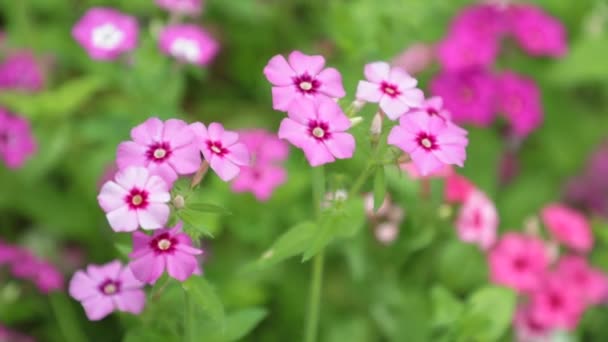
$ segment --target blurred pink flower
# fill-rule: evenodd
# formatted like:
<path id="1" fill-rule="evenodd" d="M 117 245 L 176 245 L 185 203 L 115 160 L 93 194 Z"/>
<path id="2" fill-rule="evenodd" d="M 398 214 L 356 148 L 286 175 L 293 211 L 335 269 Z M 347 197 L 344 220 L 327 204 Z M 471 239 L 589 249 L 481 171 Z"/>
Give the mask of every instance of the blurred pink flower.
<path id="1" fill-rule="evenodd" d="M 43 261 L 39 261 L 38 265 L 38 269 L 35 276 L 33 280 L 39 290 L 43 293 L 49 293 L 55 291 L 61 290 L 63 288 L 64 280 L 63 275 L 58 271 L 56 267 L 48 262 Z"/>
<path id="2" fill-rule="evenodd" d="M 156 230 L 152 236 L 147 235 L 142 232 L 138 231 L 133 234 L 133 251 L 129 256 L 132 260 L 129 265 L 135 277 L 143 283 L 154 284 L 166 269 L 170 276 L 180 281 L 184 281 L 194 273 L 199 267 L 197 260 L 195 256 L 203 253 L 202 251 L 192 246 L 192 242 L 189 236 L 182 232 L 182 223 L 178 222 L 173 228 Z"/>
<path id="3" fill-rule="evenodd" d="M 131 232 L 137 230 L 140 226 L 144 229 L 157 229 L 163 227 L 168 219 L 170 211 L 168 204 L 170 199 L 169 186 L 163 179 L 155 175 L 151 175 L 147 169 L 142 167 L 127 167 L 116 174 L 115 179 L 104 184 L 98 196 L 98 202 L 104 211 L 112 229 L 117 232 Z"/>
<path id="4" fill-rule="evenodd" d="M 298 99 L 292 102 L 288 110 L 288 117 L 282 120 L 278 134 L 279 138 L 287 140 L 297 147 L 302 149 L 309 163 L 313 167 L 333 162 L 337 159 L 347 159 L 353 156 L 355 149 L 355 140 L 353 136 L 346 132 L 351 126 L 351 122 L 341 109 L 332 99 L 320 98 L 316 101 L 309 99 Z"/>
<path id="5" fill-rule="evenodd" d="M 534 237 L 524 235 L 519 233 L 510 232 L 503 235 L 495 246 L 489 251 L 489 261 L 492 282 L 513 288 L 519 291 L 532 291 L 539 287 L 547 269 L 549 263 L 549 259 L 547 251 L 542 241 Z"/>
<path id="6" fill-rule="evenodd" d="M 359 81 L 356 96 L 358 100 L 363 100 L 369 102 L 378 103 L 389 119 L 395 120 L 413 108 L 421 106 L 424 100 L 424 95 L 422 91 L 416 87 L 418 82 L 401 68 L 395 67 L 391 68 L 389 64 L 385 62 L 374 62 L 366 65 L 364 71 L 366 81 Z"/>
<path id="7" fill-rule="evenodd" d="M 399 234 L 399 226 L 397 223 L 389 222 L 384 222 L 377 225 L 374 229 L 374 234 L 377 240 L 381 243 L 385 245 L 389 245 L 393 243 L 397 238 Z"/>
<path id="8" fill-rule="evenodd" d="M 385 197 L 378 209 L 374 212 L 374 196 L 371 192 L 364 195 L 363 201 L 365 212 L 369 219 L 375 219 L 379 217 L 386 216 L 393 209 L 393 205 L 389 196 L 385 196 Z"/>
<path id="9" fill-rule="evenodd" d="M 132 141 L 122 142 L 118 147 L 116 162 L 120 170 L 130 166 L 144 166 L 153 174 L 161 176 L 170 186 L 181 175 L 191 174 L 197 171 L 201 163 L 200 155 L 193 130 L 183 120 L 171 119 L 164 122 L 157 118 L 150 118 L 140 125 L 133 128 L 131 132 Z"/>
<path id="10" fill-rule="evenodd" d="M 444 102 L 442 98 L 438 96 L 434 96 L 424 100 L 420 105 L 412 109 L 407 113 L 414 113 L 412 112 L 422 111 L 426 113 L 431 116 L 435 115 L 440 117 L 447 121 L 451 120 L 451 114 L 444 106 Z"/>
<path id="11" fill-rule="evenodd" d="M 488 249 L 495 243 L 496 239 L 498 224 L 499 219 L 495 205 L 485 194 L 479 191 L 474 191 L 466 200 L 460 210 L 456 223 L 457 232 L 460 239 L 465 242 L 474 243 L 484 250 Z"/>
<path id="12" fill-rule="evenodd" d="M 572 255 L 562 257 L 559 261 L 555 272 L 566 286 L 583 298 L 586 303 L 595 305 L 603 303 L 606 299 L 608 294 L 608 277 L 600 271 L 591 267 L 588 263 L 586 259 L 580 256 Z"/>
<path id="13" fill-rule="evenodd" d="M 15 90 L 34 92 L 40 91 L 44 87 L 45 79 L 44 72 L 33 55 L 27 51 L 23 51 L 10 54 L 4 59 L 0 65 L 0 89 Z"/>
<path id="14" fill-rule="evenodd" d="M 166 10 L 180 14 L 190 15 L 195 16 L 200 14 L 202 10 L 202 6 L 203 2 L 202 0 L 156 0 L 156 4 L 160 7 Z"/>
<path id="15" fill-rule="evenodd" d="M 445 178 L 453 172 L 453 168 L 449 165 L 445 165 L 433 172 L 432 172 L 425 176 L 422 175 L 414 162 L 407 162 L 399 164 L 399 168 L 403 171 L 407 173 L 410 178 L 414 180 L 434 178 Z"/>
<path id="16" fill-rule="evenodd" d="M 17 278 L 33 282 L 42 293 L 47 293 L 59 290 L 61 290 L 63 286 L 63 276 L 59 270 L 52 264 L 32 254 L 29 250 L 17 247 L 12 247 L 12 260 L 8 260 L 11 265 L 11 274 Z"/>
<path id="17" fill-rule="evenodd" d="M 444 69 L 448 71 L 458 71 L 469 68 L 476 67 L 486 67 L 492 65 L 495 61 L 499 51 L 499 45 L 496 38 L 488 39 L 481 36 L 472 34 L 468 32 L 459 33 L 451 32 L 437 45 L 437 57 Z"/>
<path id="18" fill-rule="evenodd" d="M 175 58 L 180 61 L 203 66 L 209 64 L 217 54 L 219 50 L 219 44 L 209 33 L 200 27 L 192 24 L 180 24 L 178 25 L 171 25 L 164 28 L 160 35 L 159 42 L 160 50 L 164 53 Z"/>
<path id="19" fill-rule="evenodd" d="M 534 56 L 541 56 L 560 57 L 567 53 L 566 30 L 560 21 L 552 17 L 546 13 L 540 8 L 529 4 L 518 4 L 511 6 L 506 10 L 509 18 L 510 30 L 521 47 L 528 53 Z"/>
<path id="20" fill-rule="evenodd" d="M 190 125 L 195 133 L 199 149 L 210 166 L 222 180 L 227 182 L 238 176 L 241 167 L 250 165 L 250 156 L 246 146 L 239 139 L 239 134 L 235 132 L 224 130 L 224 127 L 218 123 L 212 123 L 207 127 L 199 121 Z"/>
<path id="21" fill-rule="evenodd" d="M 401 68 L 412 75 L 420 72 L 428 68 L 435 58 L 435 48 L 433 45 L 422 43 L 414 43 L 399 55 L 392 60 L 391 64 L 395 67 Z"/>
<path id="22" fill-rule="evenodd" d="M 114 261 L 104 265 L 89 265 L 85 271 L 77 271 L 72 278 L 69 285 L 69 294 L 75 299 L 81 302 L 83 306 L 88 319 L 93 321 L 100 320 L 104 318 L 115 310 L 137 314 L 142 313 L 145 303 L 145 294 L 142 288 L 144 284 L 137 280 L 133 275 L 129 267 L 125 267 L 118 261 Z"/>
<path id="23" fill-rule="evenodd" d="M 539 89 L 533 80 L 509 71 L 501 74 L 497 79 L 497 90 L 500 95 L 496 97 L 498 108 L 505 116 L 511 125 L 513 132 L 520 137 L 525 137 L 534 130 L 541 124 L 543 116 Z"/>
<path id="24" fill-rule="evenodd" d="M 444 197 L 446 202 L 451 203 L 464 203 L 472 193 L 476 191 L 475 187 L 470 180 L 465 177 L 458 174 L 454 172 L 446 178 L 444 190 Z"/>
<path id="25" fill-rule="evenodd" d="M 393 128 L 388 137 L 388 144 L 397 146 L 410 155 L 421 175 L 426 176 L 433 172 L 438 170 L 447 165 L 457 165 L 462 167 L 466 158 L 466 148 L 468 140 L 462 129 L 458 128 L 454 125 L 447 124 L 445 120 L 436 116 L 430 116 L 425 113 L 419 112 L 402 116 L 398 125 Z"/>
<path id="26" fill-rule="evenodd" d="M 546 276 L 541 287 L 532 292 L 530 306 L 531 314 L 533 318 L 539 325 L 557 329 L 573 330 L 577 325 L 584 310 L 584 302 L 575 291 L 570 284 L 566 282 L 559 275 L 552 274 Z"/>
<path id="27" fill-rule="evenodd" d="M 563 205 L 557 203 L 553 203 L 546 206 L 542 209 L 541 216 L 546 227 L 555 239 L 566 246 L 580 252 L 587 252 L 593 247 L 593 236 L 587 219 L 580 213 Z"/>
<path id="28" fill-rule="evenodd" d="M 5 342 L 35 342 L 34 338 L 23 334 L 19 332 L 12 330 L 4 326 L 0 325 L 0 341 Z"/>
<path id="29" fill-rule="evenodd" d="M 345 96 L 345 91 L 342 84 L 342 76 L 335 68 L 324 68 L 325 64 L 325 58 L 320 55 L 306 55 L 299 51 L 294 51 L 289 54 L 287 61 L 282 55 L 277 55 L 271 58 L 264 69 L 264 74 L 268 80 L 272 85 L 273 106 L 274 110 L 287 111 L 292 103 L 297 100 L 304 98 L 341 98 Z"/>
<path id="30" fill-rule="evenodd" d="M 608 188 L 608 177 L 605 176 L 608 174 L 608 140 L 599 145 L 588 160 L 582 173 L 569 181 L 566 187 L 566 200 L 605 218 L 608 218 Z"/>
<path id="31" fill-rule="evenodd" d="M 96 7 L 88 10 L 72 29 L 72 34 L 76 41 L 86 49 L 91 58 L 98 60 L 110 60 L 118 58 L 121 54 L 131 51 L 136 48 L 139 33 L 137 20 L 133 17 L 120 12 L 111 8 Z"/>
<path id="32" fill-rule="evenodd" d="M 1 108 L 0 109 L 0 157 L 9 168 L 14 169 L 22 167 L 29 157 L 36 152 L 37 146 L 28 121 L 24 118 L 16 116 Z"/>
<path id="33" fill-rule="evenodd" d="M 11 264 L 15 259 L 18 255 L 18 249 L 11 245 L 4 242 L 0 240 L 0 266 L 4 265 L 5 264 Z"/>
<path id="34" fill-rule="evenodd" d="M 531 313 L 530 306 L 527 304 L 520 304 L 516 311 L 514 319 L 514 325 L 516 338 L 515 342 L 550 342 L 550 336 L 552 329 L 538 322 Z"/>
<path id="35" fill-rule="evenodd" d="M 474 4 L 463 9 L 459 12 L 450 25 L 449 31 L 458 34 L 468 34 L 476 36 L 478 39 L 491 40 L 499 40 L 508 28 L 508 22 L 503 9 L 498 6 L 491 4 Z"/>

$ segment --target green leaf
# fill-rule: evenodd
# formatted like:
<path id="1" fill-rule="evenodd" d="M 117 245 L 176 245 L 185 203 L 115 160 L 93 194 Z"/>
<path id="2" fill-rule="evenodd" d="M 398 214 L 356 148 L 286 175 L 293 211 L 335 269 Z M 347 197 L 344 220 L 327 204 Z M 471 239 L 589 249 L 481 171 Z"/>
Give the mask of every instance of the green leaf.
<path id="1" fill-rule="evenodd" d="M 436 327 L 446 326 L 451 324 L 456 321 L 464 309 L 464 304 L 446 289 L 440 286 L 436 286 L 432 288 L 430 295 L 433 307 L 433 325 Z"/>
<path id="2" fill-rule="evenodd" d="M 211 232 L 206 226 L 208 221 L 208 213 L 194 210 L 186 208 L 177 211 L 177 216 L 186 224 L 185 231 L 190 234 L 196 236 L 204 235 L 212 237 L 213 236 Z"/>
<path id="3" fill-rule="evenodd" d="M 384 167 L 380 166 L 376 170 L 374 178 L 373 199 L 374 197 L 374 211 L 378 210 L 384 201 L 386 193 L 386 180 L 385 176 Z"/>
<path id="4" fill-rule="evenodd" d="M 125 342 L 160 342 L 179 341 L 176 337 L 168 335 L 160 331 L 153 327 L 147 326 L 140 326 L 135 328 L 129 329 L 122 341 Z"/>
<path id="5" fill-rule="evenodd" d="M 260 308 L 248 308 L 230 314 L 227 319 L 227 330 L 223 340 L 227 342 L 240 340 L 252 331 L 267 315 L 267 310 Z"/>
<path id="6" fill-rule="evenodd" d="M 192 276 L 181 285 L 187 293 L 187 300 L 191 301 L 195 308 L 202 310 L 207 316 L 219 325 L 223 327 L 225 324 L 225 314 L 222 302 L 213 287 L 207 282 L 205 278 L 198 276 Z"/>
<path id="7" fill-rule="evenodd" d="M 463 316 L 466 324 L 472 324 L 475 328 L 475 335 L 478 340 L 484 340 L 497 341 L 507 330 L 511 323 L 516 304 L 516 295 L 514 291 L 503 287 L 493 286 L 486 286 L 476 291 L 468 300 L 466 312 Z M 478 324 L 473 322 L 467 323 L 467 317 L 469 321 L 477 321 L 483 318 L 485 322 Z"/>
<path id="8" fill-rule="evenodd" d="M 584 81 L 600 81 L 605 80 L 608 76 L 608 69 L 602 61 L 608 53 L 608 37 L 599 37 L 583 36 L 582 38 L 575 41 L 570 48 L 568 54 L 551 68 L 547 73 L 553 81 L 568 84 L 576 83 Z"/>
<path id="9" fill-rule="evenodd" d="M 314 237 L 316 224 L 307 220 L 291 228 L 286 232 L 274 243 L 272 247 L 263 254 L 257 263 L 260 266 L 269 266 L 301 253 L 310 245 Z"/>
<path id="10" fill-rule="evenodd" d="M 187 204 L 185 209 L 207 213 L 212 213 L 217 214 L 228 215 L 232 213 L 226 208 L 222 206 L 210 203 L 203 203 L 195 201 L 185 203 Z"/>

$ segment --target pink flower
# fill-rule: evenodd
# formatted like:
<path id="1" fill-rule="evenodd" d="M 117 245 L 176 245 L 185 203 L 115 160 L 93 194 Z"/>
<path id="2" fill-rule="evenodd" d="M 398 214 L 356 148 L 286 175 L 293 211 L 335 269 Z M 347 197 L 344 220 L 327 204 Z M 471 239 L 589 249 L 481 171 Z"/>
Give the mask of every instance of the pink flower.
<path id="1" fill-rule="evenodd" d="M 241 167 L 249 165 L 250 161 L 249 153 L 246 146 L 239 141 L 239 134 L 231 131 L 226 131 L 222 125 L 218 123 L 212 123 L 207 127 L 198 121 L 190 126 L 194 131 L 198 140 L 197 144 L 205 159 L 222 180 L 227 182 L 235 178 L 239 173 Z"/>
<path id="2" fill-rule="evenodd" d="M 475 69 L 468 69 L 460 72 L 444 72 L 436 76 L 431 82 L 430 86 L 432 94 L 443 98 L 445 108 L 451 112 L 453 121 L 458 124 L 469 123 L 481 126 L 488 126 L 495 118 L 494 106 L 495 86 L 495 82 L 492 76 L 486 71 Z"/>
<path id="3" fill-rule="evenodd" d="M 510 26 L 511 31 L 519 45 L 528 53 L 535 56 L 541 56 L 562 57 L 567 51 L 566 31 L 561 22 L 545 13 L 542 9 L 531 5 L 520 4 L 511 6 L 508 11 Z"/>
<path id="4" fill-rule="evenodd" d="M 580 256 L 571 255 L 562 257 L 559 261 L 557 266 L 556 273 L 566 286 L 583 298 L 586 303 L 596 305 L 604 302 L 608 294 L 608 278 L 600 271 L 591 267 L 584 258 Z"/>
<path id="5" fill-rule="evenodd" d="M 457 165 L 462 167 L 466 158 L 466 153 L 465 149 L 468 143 L 468 140 L 462 129 L 452 124 L 448 124 L 444 119 L 436 116 L 430 116 L 425 113 L 419 112 L 410 114 L 401 117 L 399 124 L 392 129 L 388 137 L 388 143 L 397 146 L 410 155 L 421 175 L 425 176 L 435 171 L 440 169 L 445 165 Z"/>
<path id="6" fill-rule="evenodd" d="M 202 0 L 156 0 L 156 4 L 160 7 L 166 10 L 180 14 L 190 15 L 195 16 L 200 14 L 202 9 Z"/>
<path id="7" fill-rule="evenodd" d="M 531 294 L 531 302 L 530 313 L 533 317 L 540 325 L 552 328 L 572 330 L 576 327 L 584 310 L 584 302 L 560 276 L 556 275 L 548 275 L 542 284 L 542 286 Z"/>
<path id="8" fill-rule="evenodd" d="M 456 222 L 456 226 L 459 238 L 465 242 L 478 244 L 481 249 L 488 250 L 495 242 L 498 225 L 498 216 L 496 208 L 494 204 L 486 195 L 479 191 L 475 191 L 470 195 L 461 208 Z"/>
<path id="9" fill-rule="evenodd" d="M 98 60 L 110 60 L 118 58 L 122 54 L 134 50 L 136 47 L 138 39 L 138 24 L 136 19 L 132 17 L 110 8 L 95 7 L 88 10 L 85 14 L 72 29 L 72 34 L 76 41 L 86 49 L 91 58 Z"/>
<path id="10" fill-rule="evenodd" d="M 166 26 L 161 33 L 159 41 L 160 50 L 164 53 L 175 58 L 180 61 L 203 66 L 209 64 L 217 54 L 219 50 L 219 44 L 211 35 L 201 28 L 195 25 L 188 24 Z"/>
<path id="11" fill-rule="evenodd" d="M 274 134 L 261 130 L 253 130 L 240 133 L 240 139 L 247 147 L 251 156 L 252 162 L 250 166 L 242 166 L 239 175 L 232 183 L 232 190 L 236 192 L 243 192 L 248 191 L 252 192 L 259 201 L 264 201 L 269 199 L 274 189 L 285 182 L 287 177 L 287 172 L 277 164 L 286 159 L 288 154 L 288 146 L 285 142 L 278 139 Z"/>
<path id="12" fill-rule="evenodd" d="M 504 72 L 497 80 L 497 85 L 499 96 L 496 97 L 499 111 L 502 112 L 510 123 L 514 133 L 518 136 L 524 137 L 530 133 L 540 125 L 543 115 L 541 106 L 540 93 L 538 88 L 533 80 L 516 74 L 512 72 Z"/>
<path id="13" fill-rule="evenodd" d="M 45 82 L 45 75 L 35 58 L 30 52 L 24 51 L 11 54 L 0 64 L 0 89 L 13 89 L 34 92 L 40 91 L 43 87 Z"/>
<path id="14" fill-rule="evenodd" d="M 142 313 L 145 303 L 145 294 L 142 288 L 143 284 L 134 277 L 129 267 L 125 267 L 118 261 L 114 261 L 104 265 L 89 265 L 85 272 L 80 270 L 75 273 L 70 282 L 69 287 L 69 294 L 75 299 L 81 302 L 83 306 L 88 319 L 92 321 L 100 320 L 104 318 L 115 310 L 137 314 Z"/>
<path id="15" fill-rule="evenodd" d="M 389 64 L 385 62 L 375 62 L 366 65 L 364 71 L 367 81 L 359 81 L 356 97 L 360 100 L 364 100 L 370 102 L 379 103 L 380 108 L 384 111 L 389 119 L 395 120 L 413 108 L 420 107 L 424 100 L 424 95 L 422 91 L 416 88 L 418 81 L 402 69 L 397 67 L 391 68 Z"/>
<path id="16" fill-rule="evenodd" d="M 381 244 L 386 245 L 391 245 L 398 238 L 399 232 L 399 225 L 395 223 L 391 222 L 383 222 L 374 228 L 374 234 L 376 238 Z"/>
<path id="17" fill-rule="evenodd" d="M 115 232 L 131 232 L 137 230 L 140 226 L 144 229 L 157 229 L 163 227 L 168 219 L 170 211 L 168 204 L 170 199 L 169 186 L 161 177 L 151 174 L 145 167 L 127 167 L 116 174 L 115 179 L 104 184 L 98 197 L 98 202 L 105 212 L 110 225 Z"/>
<path id="18" fill-rule="evenodd" d="M 415 74 L 425 70 L 431 65 L 435 57 L 435 49 L 432 45 L 421 43 L 414 43 L 399 55 L 392 60 L 391 64 L 396 67 L 401 68 L 410 74 Z"/>
<path id="19" fill-rule="evenodd" d="M 55 291 L 61 290 L 63 288 L 64 280 L 63 276 L 56 268 L 56 267 L 48 262 L 43 261 L 39 261 L 38 265 L 38 269 L 36 275 L 34 279 L 32 279 L 38 288 L 42 293 L 49 293 Z"/>
<path id="20" fill-rule="evenodd" d="M 460 175 L 453 173 L 447 177 L 444 190 L 444 197 L 446 202 L 451 203 L 463 203 L 467 200 L 470 195 L 476 191 L 475 186 L 465 177 Z"/>
<path id="21" fill-rule="evenodd" d="M 442 98 L 438 96 L 434 96 L 424 100 L 420 105 L 415 108 L 411 109 L 411 111 L 407 114 L 421 111 L 427 113 L 427 115 L 433 116 L 434 115 L 442 118 L 447 121 L 451 120 L 451 114 L 444 106 L 444 102 Z"/>
<path id="22" fill-rule="evenodd" d="M 1 108 L 0 109 L 0 157 L 9 168 L 14 169 L 22 167 L 29 157 L 36 152 L 37 146 L 31 131 L 29 123 L 26 119 L 18 117 Z"/>
<path id="23" fill-rule="evenodd" d="M 508 28 L 508 24 L 503 10 L 496 5 L 486 4 L 475 4 L 462 9 L 450 24 L 450 33 L 461 34 L 468 34 L 473 35 L 480 39 L 489 40 L 498 40 L 505 33 Z"/>
<path id="24" fill-rule="evenodd" d="M 120 170 L 130 166 L 144 166 L 153 174 L 160 175 L 170 186 L 181 175 L 186 175 L 196 172 L 200 166 L 201 162 L 200 156 L 193 130 L 183 120 L 171 119 L 164 122 L 157 118 L 151 118 L 132 129 L 131 136 L 133 140 L 121 143 L 118 147 L 116 162 Z"/>
<path id="25" fill-rule="evenodd" d="M 317 102 L 306 98 L 294 101 L 288 110 L 288 117 L 282 120 L 278 134 L 279 138 L 287 140 L 295 146 L 302 149 L 311 166 L 317 166 L 333 162 L 337 159 L 347 159 L 352 157 L 355 149 L 355 140 L 353 136 L 345 132 L 351 127 L 351 122 L 334 101 L 320 98 Z"/>
<path id="26" fill-rule="evenodd" d="M 54 265 L 35 256 L 29 250 L 12 247 L 12 251 L 13 255 L 11 260 L 9 260 L 11 264 L 11 272 L 14 277 L 32 281 L 42 293 L 48 293 L 59 290 L 63 287 L 63 276 Z"/>
<path id="27" fill-rule="evenodd" d="M 549 263 L 549 257 L 543 242 L 534 237 L 528 236 L 512 232 L 503 235 L 496 245 L 492 249 L 489 254 L 489 260 L 492 282 L 511 287 L 520 291 L 529 291 L 537 289 L 540 285 Z"/>
<path id="28" fill-rule="evenodd" d="M 138 231 L 133 234 L 133 252 L 129 255 L 132 260 L 129 265 L 135 277 L 142 282 L 151 284 L 156 282 L 161 276 L 165 268 L 170 276 L 181 281 L 184 281 L 199 269 L 198 263 L 195 256 L 204 253 L 200 250 L 192 247 L 192 242 L 189 236 L 182 232 L 182 223 L 180 222 L 170 229 L 163 229 L 155 231 L 154 235 L 150 236 Z"/>
<path id="29" fill-rule="evenodd" d="M 402 171 L 406 172 L 411 179 L 416 180 L 422 179 L 441 178 L 445 178 L 449 176 L 453 172 L 453 168 L 449 165 L 445 165 L 437 170 L 432 172 L 425 176 L 422 175 L 419 170 L 415 163 L 411 162 L 405 162 L 407 163 L 402 163 L 398 166 Z"/>
<path id="30" fill-rule="evenodd" d="M 0 240 L 0 266 L 1 266 L 5 264 L 11 264 L 19 254 L 17 249 L 11 245 L 5 243 Z"/>
<path id="31" fill-rule="evenodd" d="M 514 319 L 514 325 L 516 333 L 516 342 L 550 342 L 551 329 L 537 321 L 531 313 L 530 306 L 528 305 L 520 305 L 517 309 Z"/>
<path id="32" fill-rule="evenodd" d="M 345 91 L 342 84 L 342 78 L 339 72 L 333 68 L 324 68 L 325 64 L 325 60 L 323 56 L 317 55 L 306 55 L 299 51 L 294 51 L 289 54 L 287 61 L 282 55 L 277 55 L 271 58 L 264 69 L 265 76 L 272 85 L 273 106 L 274 110 L 287 111 L 293 101 L 303 98 L 341 98 L 345 96 Z"/>
<path id="33" fill-rule="evenodd" d="M 580 252 L 587 252 L 593 247 L 593 238 L 589 224 L 586 218 L 581 214 L 576 211 L 558 203 L 554 203 L 546 206 L 542 209 L 541 216 L 544 223 L 554 238 L 566 246 Z"/>
<path id="34" fill-rule="evenodd" d="M 499 46 L 496 39 L 485 39 L 478 35 L 467 32 L 462 33 L 451 33 L 440 42 L 437 48 L 437 53 L 438 59 L 445 70 L 450 71 L 458 71 L 473 67 L 486 67 L 493 64 L 498 54 Z"/>

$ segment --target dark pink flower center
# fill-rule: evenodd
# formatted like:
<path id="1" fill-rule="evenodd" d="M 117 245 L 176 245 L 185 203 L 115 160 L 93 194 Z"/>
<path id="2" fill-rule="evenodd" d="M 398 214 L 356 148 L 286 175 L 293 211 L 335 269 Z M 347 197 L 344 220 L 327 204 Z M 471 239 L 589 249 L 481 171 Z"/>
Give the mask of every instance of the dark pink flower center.
<path id="1" fill-rule="evenodd" d="M 150 248 L 157 254 L 167 253 L 171 253 L 175 250 L 175 246 L 178 244 L 178 240 L 168 234 L 170 233 L 163 233 L 158 236 L 152 239 L 149 244 Z"/>
<path id="2" fill-rule="evenodd" d="M 0 132 L 0 144 L 4 144 L 8 145 L 9 139 L 10 138 L 8 132 Z"/>
<path id="3" fill-rule="evenodd" d="M 207 142 L 207 146 L 210 151 L 215 154 L 221 157 L 230 152 L 227 148 L 223 147 L 222 143 L 219 141 L 214 141 L 208 140 Z"/>
<path id="4" fill-rule="evenodd" d="M 513 260 L 513 266 L 517 272 L 523 272 L 527 270 L 529 266 L 529 263 L 527 259 L 523 257 L 518 257 Z"/>
<path id="5" fill-rule="evenodd" d="M 553 293 L 549 294 L 548 302 L 551 309 L 557 311 L 562 309 L 564 304 L 562 296 L 561 296 L 557 293 Z"/>
<path id="6" fill-rule="evenodd" d="M 460 89 L 460 95 L 462 102 L 467 103 L 469 103 L 473 101 L 475 94 L 474 90 L 469 87 L 464 87 Z"/>
<path id="7" fill-rule="evenodd" d="M 106 279 L 103 283 L 100 284 L 98 288 L 101 293 L 108 296 L 114 295 L 120 292 L 121 288 L 121 283 L 118 281 L 110 279 Z"/>
<path id="8" fill-rule="evenodd" d="M 330 138 L 331 137 L 331 133 L 329 131 L 329 127 L 327 123 L 319 121 L 314 120 L 310 120 L 308 125 L 308 129 L 310 136 L 320 141 L 322 141 Z"/>
<path id="9" fill-rule="evenodd" d="M 380 86 L 380 90 L 385 94 L 390 96 L 394 98 L 402 94 L 401 93 L 401 92 L 396 85 L 385 82 L 382 82 Z"/>
<path id="10" fill-rule="evenodd" d="M 162 163 L 164 161 L 169 158 L 172 153 L 170 146 L 167 142 L 157 142 L 150 145 L 149 146 L 146 152 L 146 156 L 148 160 L 158 163 Z"/>
<path id="11" fill-rule="evenodd" d="M 434 150 L 438 148 L 438 146 L 436 141 L 436 137 L 425 132 L 420 132 L 417 137 L 417 141 L 418 145 L 428 151 Z"/>
<path id="12" fill-rule="evenodd" d="M 137 188 L 133 188 L 126 197 L 125 200 L 128 205 L 130 209 L 144 209 L 149 205 L 148 198 L 148 192 L 144 190 L 141 190 Z"/>
<path id="13" fill-rule="evenodd" d="M 320 82 L 309 75 L 305 73 L 305 74 L 300 75 L 293 78 L 294 84 L 299 91 L 305 94 L 313 94 L 317 92 L 321 84 Z"/>
<path id="14" fill-rule="evenodd" d="M 480 211 L 478 210 L 476 210 L 473 214 L 473 226 L 476 228 L 481 228 L 481 227 L 483 223 L 483 218 Z"/>
<path id="15" fill-rule="evenodd" d="M 427 114 L 430 116 L 439 116 L 439 111 L 434 108 L 430 107 L 426 109 Z"/>

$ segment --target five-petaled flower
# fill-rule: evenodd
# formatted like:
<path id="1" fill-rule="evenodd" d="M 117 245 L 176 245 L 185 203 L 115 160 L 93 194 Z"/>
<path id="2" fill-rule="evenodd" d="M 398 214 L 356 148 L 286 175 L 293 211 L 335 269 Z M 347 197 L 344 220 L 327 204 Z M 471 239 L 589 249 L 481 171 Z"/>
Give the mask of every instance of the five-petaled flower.
<path id="1" fill-rule="evenodd" d="M 180 61 L 203 66 L 209 64 L 217 54 L 219 49 L 219 44 L 211 35 L 201 28 L 195 25 L 189 24 L 181 24 L 168 26 L 162 30 L 159 40 L 159 45 L 162 52 L 175 58 Z"/>

